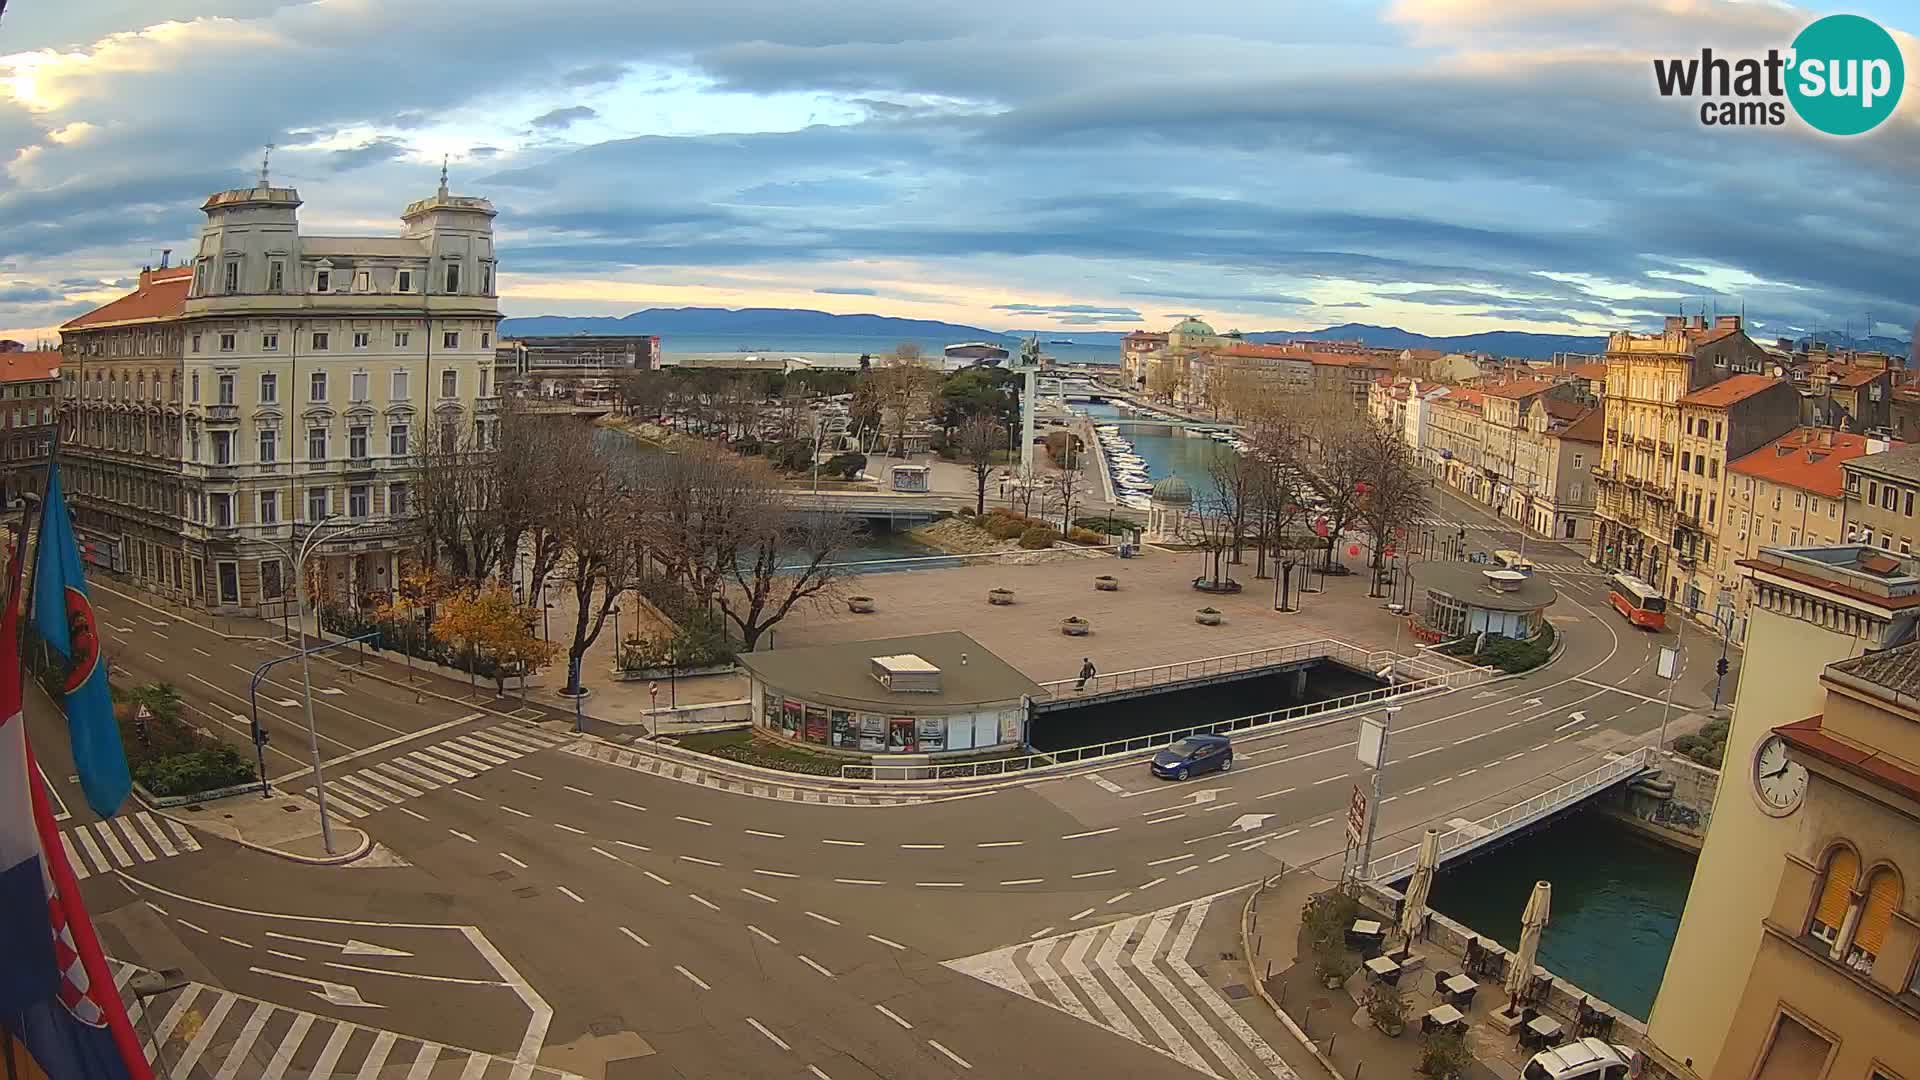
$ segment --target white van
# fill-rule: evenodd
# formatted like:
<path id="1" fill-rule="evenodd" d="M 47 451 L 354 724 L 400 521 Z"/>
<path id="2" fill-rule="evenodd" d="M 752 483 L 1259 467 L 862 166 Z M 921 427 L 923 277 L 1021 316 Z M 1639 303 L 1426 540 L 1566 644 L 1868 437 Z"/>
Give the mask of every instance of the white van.
<path id="1" fill-rule="evenodd" d="M 1494 563 L 1503 568 L 1526 571 L 1530 571 L 1532 567 L 1531 563 L 1518 552 L 1510 549 L 1502 549 L 1492 552 L 1492 558 Z"/>
<path id="2" fill-rule="evenodd" d="M 1523 1080 L 1628 1080 L 1632 1071 L 1633 1052 L 1594 1037 L 1585 1037 L 1557 1048 L 1540 1052 L 1532 1058 L 1522 1073 Z"/>

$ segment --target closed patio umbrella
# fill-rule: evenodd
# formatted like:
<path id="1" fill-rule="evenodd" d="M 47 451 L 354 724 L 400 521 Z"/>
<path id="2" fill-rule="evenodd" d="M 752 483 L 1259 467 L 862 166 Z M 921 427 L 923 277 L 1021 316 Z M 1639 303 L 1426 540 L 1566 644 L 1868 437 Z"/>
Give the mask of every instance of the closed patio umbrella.
<path id="1" fill-rule="evenodd" d="M 1549 922 L 1551 886 L 1549 882 L 1537 881 L 1523 914 L 1519 944 L 1512 958 L 1505 982 L 1510 1011 L 1517 1011 L 1520 997 L 1529 988 L 1543 931 Z"/>
<path id="2" fill-rule="evenodd" d="M 1407 886 L 1398 929 L 1403 941 L 1403 947 L 1408 948 L 1422 928 L 1427 915 L 1427 903 L 1439 859 L 1439 830 L 1429 828 L 1424 834 L 1417 864 Z"/>

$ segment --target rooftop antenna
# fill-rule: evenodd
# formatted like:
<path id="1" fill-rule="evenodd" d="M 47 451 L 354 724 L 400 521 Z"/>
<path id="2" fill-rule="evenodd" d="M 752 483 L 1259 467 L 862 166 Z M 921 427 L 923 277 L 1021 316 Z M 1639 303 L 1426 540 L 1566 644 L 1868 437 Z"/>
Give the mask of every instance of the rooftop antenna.
<path id="1" fill-rule="evenodd" d="M 263 156 L 261 161 L 258 185 L 261 189 L 269 188 L 270 155 L 275 148 L 275 144 L 269 143 L 264 145 Z"/>
<path id="2" fill-rule="evenodd" d="M 440 177 L 438 193 L 440 197 L 444 198 L 448 197 L 448 155 L 443 154 L 443 159 L 442 168 L 440 172 Z"/>

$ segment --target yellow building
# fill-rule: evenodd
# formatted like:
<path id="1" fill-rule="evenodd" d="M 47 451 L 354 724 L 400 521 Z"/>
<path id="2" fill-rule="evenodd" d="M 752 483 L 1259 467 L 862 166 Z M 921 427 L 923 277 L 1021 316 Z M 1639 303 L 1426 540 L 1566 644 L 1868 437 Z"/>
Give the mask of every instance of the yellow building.
<path id="1" fill-rule="evenodd" d="M 1808 879 L 1792 862 L 1824 867 L 1839 836 L 1860 846 L 1862 882 L 1878 858 L 1905 843 L 1901 864 L 1910 877 L 1920 863 L 1912 830 L 1902 834 L 1885 823 L 1861 833 L 1859 820 L 1843 824 L 1830 810 L 1827 794 L 1795 794 L 1788 761 L 1805 768 L 1800 750 L 1783 751 L 1776 730 L 1821 714 L 1829 705 L 1823 669 L 1909 637 L 1920 610 L 1920 562 L 1857 546 L 1791 549 L 1767 547 L 1740 563 L 1752 596 L 1747 644 L 1718 792 L 1683 917 L 1648 1024 L 1651 1040 L 1683 1077 L 1778 1080 L 1869 1080 L 1869 1070 L 1756 1072 L 1759 1050 L 1749 1037 L 1756 1009 L 1765 1013 L 1770 1031 L 1778 1011 L 1833 1037 L 1844 1031 L 1855 1055 L 1873 1045 L 1857 1025 L 1869 1022 L 1851 996 L 1816 992 L 1816 982 L 1779 983 L 1779 947 L 1804 952 L 1808 892 L 1800 890 L 1801 911 L 1781 923 L 1784 895 Z M 1858 724 L 1850 719 L 1836 735 L 1920 757 L 1920 736 L 1881 722 Z M 1911 978 L 1912 948 L 1877 976 L 1886 981 Z M 1920 1000 L 1881 993 L 1914 1024 Z M 1912 1080 L 1919 1057 L 1907 1057 L 1902 1071 L 1882 1070 L 1891 1080 Z M 1843 802 L 1857 795 L 1833 792 Z"/>
<path id="2" fill-rule="evenodd" d="M 1705 621 L 1725 623 L 1738 587 L 1738 573 L 1727 557 L 1726 528 L 1730 463 L 1797 426 L 1800 396 L 1789 383 L 1759 374 L 1738 374 L 1690 393 L 1680 398 L 1681 424 L 1675 504 L 1676 525 L 1668 581 L 1649 580 L 1676 599 L 1681 609 Z"/>

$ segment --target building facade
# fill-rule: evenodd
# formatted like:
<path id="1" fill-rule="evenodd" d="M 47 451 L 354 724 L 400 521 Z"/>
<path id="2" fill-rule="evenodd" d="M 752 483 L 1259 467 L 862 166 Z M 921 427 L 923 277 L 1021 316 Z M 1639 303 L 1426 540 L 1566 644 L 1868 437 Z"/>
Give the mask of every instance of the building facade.
<path id="1" fill-rule="evenodd" d="M 1147 358 L 1156 352 L 1165 349 L 1168 343 L 1168 334 L 1134 330 L 1123 337 L 1121 348 L 1123 377 L 1127 386 L 1136 388 L 1145 386 Z"/>
<path id="2" fill-rule="evenodd" d="M 1920 499 L 1920 445 L 1887 450 L 1886 444 L 1869 438 L 1869 452 L 1842 464 L 1845 480 L 1844 509 L 1849 541 L 1910 554 L 1916 538 L 1920 538 L 1920 519 L 1916 519 L 1916 499 Z"/>
<path id="3" fill-rule="evenodd" d="M 1799 415 L 1800 395 L 1790 384 L 1761 374 L 1737 374 L 1679 398 L 1681 421 L 1671 568 L 1666 582 L 1648 579 L 1688 612 L 1712 617 L 1724 605 L 1720 596 L 1738 592 L 1737 576 L 1725 558 L 1724 530 L 1729 502 L 1727 464 L 1795 428 Z"/>
<path id="4" fill-rule="evenodd" d="M 1873 837 L 1814 808 L 1810 784 L 1804 802 L 1794 794 L 1789 762 L 1808 768 L 1777 730 L 1823 713 L 1829 696 L 1821 675 L 1829 665 L 1907 641 L 1920 614 L 1920 563 L 1859 545 L 1830 548 L 1764 548 L 1739 564 L 1752 594 L 1751 620 L 1724 757 L 1723 780 L 1671 954 L 1649 1020 L 1649 1037 L 1679 1074 L 1709 1080 L 1872 1078 L 1869 1069 L 1755 1072 L 1759 1058 L 1748 1016 L 1777 1004 L 1827 1033 L 1856 1031 L 1853 996 L 1817 992 L 1818 982 L 1781 983 L 1760 953 L 1804 936 L 1811 896 L 1799 890 L 1800 910 L 1782 919 L 1780 872 L 1792 857 L 1818 865 L 1844 836 L 1881 859 L 1893 843 L 1913 844 L 1914 816 L 1900 829 Z M 1913 955 L 1873 966 L 1889 982 L 1910 978 Z M 1904 740 L 1887 746 L 1886 731 L 1873 732 L 1867 744 L 1906 754 L 1920 753 Z M 1874 1045 L 1866 1038 L 1850 1037 L 1855 1056 Z M 1749 992 L 1757 973 L 1767 992 Z M 1914 874 L 1912 854 L 1903 858 L 1904 873 Z M 1885 1075 L 1908 1080 L 1911 1068 Z"/>
<path id="5" fill-rule="evenodd" d="M 28 500 L 38 498 L 46 484 L 46 469 L 57 425 L 56 411 L 62 354 L 54 349 L 0 353 L 0 452 L 0 509 L 15 510 L 24 507 Z"/>
<path id="6" fill-rule="evenodd" d="M 288 550 L 324 523 L 337 538 L 323 544 L 309 564 L 309 588 L 348 604 L 392 589 L 401 552 L 410 548 L 411 497 L 424 453 L 459 454 L 488 447 L 496 431 L 500 398 L 493 382 L 494 336 L 499 318 L 490 203 L 448 193 L 443 175 L 439 192 L 406 207 L 398 235 L 383 237 L 310 236 L 298 230 L 298 192 L 267 183 L 213 194 L 201 208 L 206 218 L 178 308 L 134 332 L 161 336 L 174 371 L 99 372 L 87 348 L 72 375 L 90 390 L 106 374 L 103 420 L 124 414 L 129 375 L 138 396 L 145 376 L 168 375 L 167 397 L 135 397 L 150 420 L 178 414 L 176 442 L 166 454 L 178 480 L 179 504 L 166 515 L 184 550 L 182 585 L 195 604 L 217 612 L 277 616 L 296 593 Z M 75 321 L 70 356 L 101 323 L 86 322 L 113 305 Z M 103 488 L 93 495 L 104 517 L 128 494 Z M 82 425 L 89 410 L 74 409 L 73 420 Z"/>

